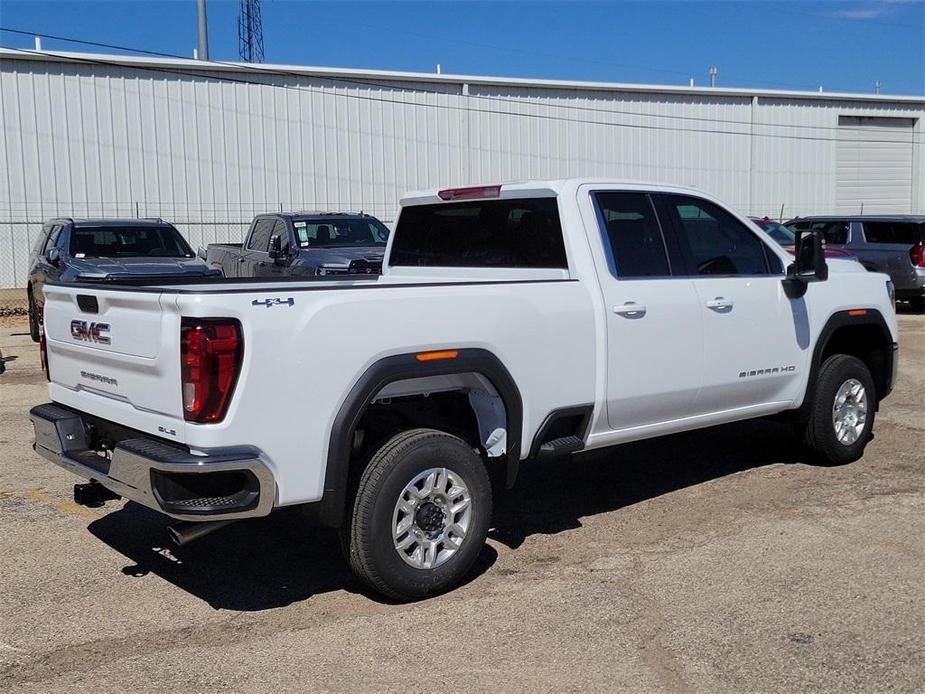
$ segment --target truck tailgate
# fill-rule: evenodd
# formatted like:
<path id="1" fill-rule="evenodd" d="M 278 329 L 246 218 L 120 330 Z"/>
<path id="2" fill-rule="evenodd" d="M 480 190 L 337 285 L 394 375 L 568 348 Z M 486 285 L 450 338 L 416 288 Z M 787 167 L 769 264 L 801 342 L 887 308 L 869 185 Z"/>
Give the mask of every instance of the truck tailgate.
<path id="1" fill-rule="evenodd" d="M 124 291 L 58 285 L 45 287 L 44 320 L 52 398 L 61 404 L 70 405 L 107 419 L 117 419 L 125 425 L 162 436 L 169 431 L 174 439 L 184 429 L 180 377 L 180 319 L 175 307 L 175 298 L 156 291 Z"/>

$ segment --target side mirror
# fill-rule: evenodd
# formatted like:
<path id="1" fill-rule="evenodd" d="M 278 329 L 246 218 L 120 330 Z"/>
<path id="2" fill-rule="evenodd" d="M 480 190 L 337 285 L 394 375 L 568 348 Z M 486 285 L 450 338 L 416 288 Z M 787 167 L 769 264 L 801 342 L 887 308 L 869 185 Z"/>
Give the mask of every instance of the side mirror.
<path id="1" fill-rule="evenodd" d="M 207 258 L 208 253 L 206 248 L 202 246 L 199 246 L 197 252 L 197 257 L 205 261 Z"/>
<path id="2" fill-rule="evenodd" d="M 790 298 L 798 298 L 805 294 L 808 283 L 828 280 L 828 268 L 825 257 L 823 237 L 821 231 L 798 231 L 795 240 L 795 260 L 787 269 L 787 276 L 785 282 L 785 289 Z"/>
<path id="3" fill-rule="evenodd" d="M 281 249 L 282 247 L 282 240 L 280 235 L 275 234 L 270 237 L 268 251 L 269 258 L 277 261 L 282 255 Z"/>
<path id="4" fill-rule="evenodd" d="M 49 263 L 56 266 L 60 263 L 61 257 L 60 249 L 56 247 L 51 247 L 46 253 L 46 257 Z"/>

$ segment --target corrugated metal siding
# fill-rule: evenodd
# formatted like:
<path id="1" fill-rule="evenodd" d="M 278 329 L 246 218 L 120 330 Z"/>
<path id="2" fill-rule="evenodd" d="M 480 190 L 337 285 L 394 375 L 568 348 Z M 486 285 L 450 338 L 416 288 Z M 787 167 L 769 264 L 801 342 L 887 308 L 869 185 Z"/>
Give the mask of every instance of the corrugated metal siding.
<path id="1" fill-rule="evenodd" d="M 368 80 L 306 75 L 212 72 L 182 74 L 163 68 L 4 59 L 0 68 L 0 286 L 23 286 L 28 253 L 43 220 L 53 216 L 161 216 L 177 224 L 194 245 L 241 238 L 252 214 L 280 209 L 364 210 L 391 222 L 400 196 L 405 190 L 516 179 L 598 175 L 679 183 L 699 187 L 750 213 L 788 216 L 835 211 L 836 202 L 836 146 L 839 114 L 917 118 L 914 160 L 914 207 L 924 209 L 925 189 L 920 163 L 922 104 L 783 98 L 725 93 L 712 94 L 591 89 L 379 78 Z"/>

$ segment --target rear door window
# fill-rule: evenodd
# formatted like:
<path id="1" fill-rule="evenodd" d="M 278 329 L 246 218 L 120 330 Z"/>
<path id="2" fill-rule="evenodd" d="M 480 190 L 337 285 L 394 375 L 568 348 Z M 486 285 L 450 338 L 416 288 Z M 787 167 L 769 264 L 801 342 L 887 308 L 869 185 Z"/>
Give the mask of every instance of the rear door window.
<path id="1" fill-rule="evenodd" d="M 410 206 L 402 210 L 395 232 L 390 262 L 394 266 L 526 268 L 568 268 L 556 198 L 551 197 L 491 200 Z"/>
<path id="2" fill-rule="evenodd" d="M 864 222 L 864 232 L 866 240 L 870 243 L 915 245 L 923 242 L 925 234 L 925 224 L 919 224 L 908 222 Z"/>
<path id="3" fill-rule="evenodd" d="M 620 278 L 663 277 L 672 274 L 666 246 L 652 202 L 647 193 L 623 192 L 603 192 L 594 194 L 611 272 Z"/>

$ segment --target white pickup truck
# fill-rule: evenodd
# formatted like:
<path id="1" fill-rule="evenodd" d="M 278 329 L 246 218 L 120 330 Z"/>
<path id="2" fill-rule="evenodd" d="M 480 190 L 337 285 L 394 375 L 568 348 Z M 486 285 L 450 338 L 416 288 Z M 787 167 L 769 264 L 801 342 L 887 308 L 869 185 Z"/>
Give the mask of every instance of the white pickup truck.
<path id="1" fill-rule="evenodd" d="M 408 194 L 387 248 L 382 276 L 268 280 L 191 279 L 100 284 L 46 284 L 43 340 L 52 401 L 31 410 L 38 454 L 92 482 L 75 486 L 77 501 L 93 505 L 121 495 L 179 520 L 174 536 L 180 543 L 236 519 L 264 515 L 282 506 L 305 505 L 324 523 L 340 528 L 349 565 L 373 588 L 394 599 L 412 600 L 447 590 L 464 578 L 483 546 L 492 513 L 492 484 L 513 485 L 521 463 L 744 419 L 777 415 L 791 418 L 818 459 L 840 464 L 859 458 L 870 438 L 875 412 L 895 381 L 897 338 L 891 282 L 853 261 L 825 260 L 819 235 L 803 234 L 794 259 L 743 216 L 699 191 L 671 186 L 584 179 L 524 182 Z"/>

